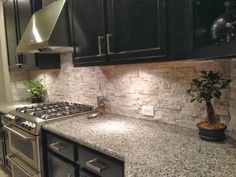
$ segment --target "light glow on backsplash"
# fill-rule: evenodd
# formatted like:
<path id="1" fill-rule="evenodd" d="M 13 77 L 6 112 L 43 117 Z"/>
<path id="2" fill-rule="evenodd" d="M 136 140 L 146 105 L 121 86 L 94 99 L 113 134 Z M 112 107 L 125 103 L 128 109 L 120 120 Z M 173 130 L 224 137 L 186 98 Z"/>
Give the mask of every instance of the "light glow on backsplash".
<path id="1" fill-rule="evenodd" d="M 124 65 L 93 67 L 88 67 L 74 68 L 72 62 L 72 58 L 71 54 L 63 54 L 61 57 L 61 69 L 53 70 L 29 71 L 29 79 L 38 79 L 42 78 L 47 90 L 49 101 L 67 101 L 92 105 L 97 107 L 97 102 L 96 98 L 101 95 L 106 97 L 106 112 L 121 115 L 137 118 L 168 123 L 186 127 L 194 128 L 197 122 L 198 122 L 206 117 L 205 104 L 191 103 L 186 94 L 186 90 L 190 87 L 191 79 L 199 77 L 199 73 L 203 70 L 210 70 L 217 71 L 227 76 L 229 75 L 229 60 L 218 60 L 182 62 L 166 62 L 139 64 Z M 214 103 L 217 113 L 225 123 L 230 121 L 229 100 L 229 89 L 223 95 L 221 100 Z M 142 114 L 142 106 L 149 105 L 154 107 L 155 113 L 155 117 L 149 117 Z M 115 124 L 107 127 L 113 129 L 120 126 Z M 19 81 L 15 80 L 14 84 Z M 13 76 L 18 78 L 18 75 Z"/>

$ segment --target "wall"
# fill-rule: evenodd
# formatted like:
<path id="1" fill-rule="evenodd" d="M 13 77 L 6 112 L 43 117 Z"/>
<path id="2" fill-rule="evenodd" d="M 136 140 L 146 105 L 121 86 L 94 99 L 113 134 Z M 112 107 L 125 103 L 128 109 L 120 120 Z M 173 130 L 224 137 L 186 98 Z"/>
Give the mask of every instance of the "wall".
<path id="1" fill-rule="evenodd" d="M 231 134 L 236 140 L 236 59 L 232 59 L 234 60 L 231 60 L 230 67 L 231 65 L 230 74 L 232 79 L 230 94 L 230 112 L 231 118 L 230 129 L 232 129 Z"/>
<path id="2" fill-rule="evenodd" d="M 70 53 L 62 56 L 62 66 L 61 70 L 33 71 L 30 72 L 30 79 L 42 79 L 48 91 L 48 95 L 47 99 L 51 101 L 59 101 L 63 100 L 73 102 L 77 102 L 96 105 L 96 96 L 103 94 L 106 98 L 107 112 L 138 118 L 158 121 L 188 127 L 195 128 L 195 124 L 206 117 L 205 108 L 205 104 L 194 103 L 190 103 L 190 98 L 186 96 L 186 90 L 189 88 L 191 80 L 199 76 L 200 71 L 205 70 L 211 70 L 218 71 L 228 77 L 229 75 L 229 60 L 197 61 L 193 61 L 157 63 L 112 66 L 73 68 Z M 221 100 L 214 102 L 217 114 L 228 124 L 230 117 L 229 107 L 230 103 L 229 94 L 228 90 L 224 92 Z M 154 106 L 155 114 L 154 118 L 142 115 L 142 109 L 146 105 Z"/>
<path id="3" fill-rule="evenodd" d="M 5 87 L 3 86 L 5 86 L 5 82 L 3 72 L 2 57 L 0 56 L 0 102 L 4 102 L 6 99 L 5 91 Z M 0 45 L 0 54 L 2 53 L 1 46 L 1 42 Z"/>
<path id="4" fill-rule="evenodd" d="M 0 102 L 11 102 L 12 100 L 11 88 L 10 79 L 8 68 L 7 53 L 6 41 L 4 24 L 3 9 L 2 1 L 0 1 Z"/>
<path id="5" fill-rule="evenodd" d="M 11 81 L 10 79 L 11 83 L 12 98 L 14 102 L 17 101 L 24 101 L 28 99 L 30 99 L 30 95 L 28 93 L 26 87 L 27 82 L 28 84 L 29 78 L 29 72 L 27 71 L 15 71 L 10 73 Z"/>

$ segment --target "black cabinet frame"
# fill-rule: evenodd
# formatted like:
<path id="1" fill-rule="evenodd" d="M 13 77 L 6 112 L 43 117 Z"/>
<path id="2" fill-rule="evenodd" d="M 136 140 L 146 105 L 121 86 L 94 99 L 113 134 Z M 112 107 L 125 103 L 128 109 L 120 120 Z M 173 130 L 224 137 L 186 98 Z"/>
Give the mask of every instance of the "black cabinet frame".
<path id="1" fill-rule="evenodd" d="M 102 22 L 104 26 L 104 31 L 97 36 L 98 38 L 101 37 L 100 45 L 102 45 L 98 49 L 102 55 L 91 55 L 77 56 L 75 52 L 74 52 L 73 63 L 75 67 L 82 66 L 93 66 L 118 64 L 137 63 L 142 63 L 146 62 L 167 60 L 167 48 L 168 43 L 166 30 L 168 29 L 166 19 L 167 7 L 167 0 L 157 0 L 149 1 L 149 6 L 151 3 L 156 4 L 156 7 L 153 7 L 153 13 L 157 12 L 156 17 L 152 14 L 153 18 L 153 22 L 158 29 L 157 36 L 154 37 L 158 42 L 154 44 L 160 46 L 140 49 L 131 49 L 127 50 L 123 49 L 122 50 L 117 48 L 117 40 L 120 37 L 115 35 L 120 31 L 117 28 L 115 14 L 114 0 L 101 0 L 100 3 L 101 9 L 96 9 L 102 18 L 103 16 Z M 83 1 L 69 0 L 71 14 L 70 17 L 70 24 L 72 31 L 72 39 L 75 51 L 78 46 L 76 40 L 80 38 L 76 36 L 80 31 L 76 26 L 76 20 L 74 16 L 76 10 L 79 11 L 76 7 L 75 3 L 83 3 Z M 93 23 L 95 19 L 91 19 L 89 23 Z M 117 13 L 116 16 L 120 16 Z M 97 29 L 98 31 L 102 29 Z M 98 41 L 99 44 L 99 38 Z M 142 43 L 142 41 L 139 42 Z"/>
<path id="2" fill-rule="evenodd" d="M 104 154 L 100 152 L 79 144 L 73 141 L 69 140 L 68 139 L 44 129 L 41 130 L 42 134 L 42 144 L 43 162 L 43 169 L 44 175 L 45 177 L 49 177 L 49 170 L 50 172 L 48 161 L 48 153 L 49 153 L 57 158 L 62 161 L 69 164 L 74 167 L 75 171 L 75 177 L 79 177 L 79 172 L 80 170 L 93 176 L 95 176 L 99 177 L 98 174 L 96 174 L 86 169 L 80 167 L 79 163 L 79 159 L 78 148 L 82 147 L 87 149 L 91 152 L 95 152 L 97 154 L 104 155 Z M 53 135 L 53 136 L 58 138 L 71 144 L 73 144 L 74 156 L 74 162 L 48 148 L 47 141 L 48 140 L 47 137 L 48 134 Z M 113 158 L 106 155 L 108 159 L 112 159 L 114 161 L 121 163 L 121 161 Z M 122 166 L 123 170 L 123 177 L 124 175 L 124 165 Z"/>

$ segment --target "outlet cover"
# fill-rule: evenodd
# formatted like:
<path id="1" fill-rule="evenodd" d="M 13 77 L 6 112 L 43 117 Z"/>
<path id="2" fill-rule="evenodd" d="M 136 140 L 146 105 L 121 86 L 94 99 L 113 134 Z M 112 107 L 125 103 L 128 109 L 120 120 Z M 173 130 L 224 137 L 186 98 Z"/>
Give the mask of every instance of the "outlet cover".
<path id="1" fill-rule="evenodd" d="M 142 105 L 141 113 L 145 116 L 154 117 L 154 106 L 150 105 L 144 105 L 143 107 Z"/>

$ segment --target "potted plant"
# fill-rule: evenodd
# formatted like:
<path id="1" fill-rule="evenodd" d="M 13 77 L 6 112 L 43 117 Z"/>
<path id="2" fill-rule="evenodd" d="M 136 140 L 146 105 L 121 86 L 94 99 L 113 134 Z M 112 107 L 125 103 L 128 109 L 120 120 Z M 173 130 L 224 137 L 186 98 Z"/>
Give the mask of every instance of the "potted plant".
<path id="1" fill-rule="evenodd" d="M 42 83 L 40 83 L 42 82 L 37 80 L 34 80 L 30 81 L 27 85 L 27 91 L 30 93 L 31 97 L 31 102 L 34 103 L 39 103 L 43 101 L 43 95 L 45 91 L 45 89 Z"/>
<path id="2" fill-rule="evenodd" d="M 191 85 L 191 89 L 187 90 L 187 94 L 191 96 L 192 97 L 191 102 L 197 101 L 197 102 L 201 103 L 204 101 L 206 104 L 207 115 L 207 119 L 204 121 L 197 124 L 197 126 L 199 129 L 199 135 L 201 139 L 211 141 L 221 141 L 225 139 L 225 135 L 224 133 L 227 127 L 224 123 L 221 123 L 219 118 L 215 113 L 212 103 L 212 99 L 217 98 L 219 100 L 222 94 L 221 91 L 222 89 L 226 89 L 229 85 L 231 81 L 230 79 L 223 79 L 221 75 L 217 72 L 209 71 L 210 72 L 202 71 L 202 75 L 200 79 L 193 79 Z"/>

